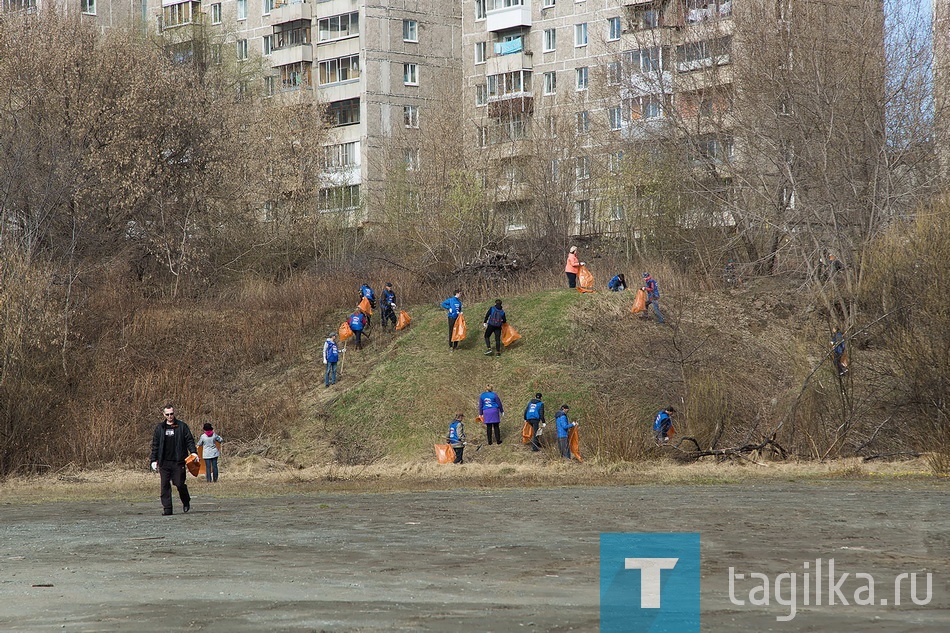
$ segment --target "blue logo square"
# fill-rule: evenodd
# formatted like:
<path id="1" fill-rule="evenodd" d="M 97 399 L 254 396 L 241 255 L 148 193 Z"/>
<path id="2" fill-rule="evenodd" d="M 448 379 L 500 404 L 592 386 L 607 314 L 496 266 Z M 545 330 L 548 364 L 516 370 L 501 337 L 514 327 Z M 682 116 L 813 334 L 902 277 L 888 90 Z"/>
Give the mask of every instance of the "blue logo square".
<path id="1" fill-rule="evenodd" d="M 696 533 L 601 533 L 600 538 L 600 632 L 605 633 L 634 632 L 639 633 L 700 633 L 700 535 Z"/>

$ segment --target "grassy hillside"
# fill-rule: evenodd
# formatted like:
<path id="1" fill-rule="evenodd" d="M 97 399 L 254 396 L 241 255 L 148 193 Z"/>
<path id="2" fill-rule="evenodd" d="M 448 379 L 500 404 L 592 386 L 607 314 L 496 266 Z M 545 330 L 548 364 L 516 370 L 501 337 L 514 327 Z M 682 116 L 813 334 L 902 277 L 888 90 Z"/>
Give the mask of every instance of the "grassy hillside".
<path id="1" fill-rule="evenodd" d="M 739 446 L 773 435 L 792 453 L 806 457 L 850 453 L 870 436 L 878 421 L 873 407 L 873 385 L 862 383 L 858 369 L 841 381 L 830 369 L 825 322 L 793 288 L 765 285 L 736 290 L 681 287 L 672 279 L 662 303 L 669 325 L 638 319 L 628 312 L 634 294 L 601 292 L 584 295 L 563 288 L 502 298 L 509 321 L 524 337 L 499 357 L 485 357 L 481 322 L 491 302 L 465 303 L 469 335 L 456 352 L 448 350 L 446 317 L 436 304 L 406 307 L 414 319 L 410 328 L 400 333 L 380 333 L 376 314 L 373 334 L 361 352 L 348 346 L 338 385 L 324 390 L 319 360 L 322 335 L 309 342 L 314 363 L 301 396 L 304 415 L 299 427 L 290 432 L 288 459 L 299 466 L 324 463 L 367 464 L 381 459 L 401 461 L 432 460 L 432 444 L 441 441 L 455 412 L 465 412 L 468 438 L 481 443 L 485 429 L 474 421 L 478 394 L 492 384 L 507 408 L 501 429 L 507 443 L 502 448 L 485 446 L 478 454 L 479 462 L 532 459 L 519 442 L 523 408 L 535 391 L 543 392 L 550 423 L 559 404 L 570 403 L 572 419 L 581 420 L 581 444 L 584 457 L 604 462 L 634 461 L 661 455 L 652 444 L 650 428 L 655 411 L 670 404 L 678 409 L 676 424 L 680 437 L 694 436 L 703 448 Z M 853 356 L 856 369 L 869 354 Z M 547 458 L 557 457 L 550 447 Z"/>

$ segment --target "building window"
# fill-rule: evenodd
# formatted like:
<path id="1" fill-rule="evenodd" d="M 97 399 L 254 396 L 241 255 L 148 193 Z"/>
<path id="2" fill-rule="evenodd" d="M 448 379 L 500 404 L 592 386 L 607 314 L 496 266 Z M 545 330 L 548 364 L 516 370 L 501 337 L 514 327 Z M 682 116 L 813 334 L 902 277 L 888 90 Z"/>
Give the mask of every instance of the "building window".
<path id="1" fill-rule="evenodd" d="M 263 36 L 262 41 L 262 50 L 264 55 L 270 55 L 274 48 L 274 43 L 276 40 L 274 34 Z"/>
<path id="2" fill-rule="evenodd" d="M 318 20 L 318 35 L 319 41 L 330 41 L 359 35 L 360 31 L 359 24 L 359 12 L 353 12 L 346 14 L 338 15 L 325 18 Z"/>
<path id="3" fill-rule="evenodd" d="M 309 86 L 311 82 L 311 67 L 310 63 L 299 62 L 279 67 L 280 74 L 281 90 L 286 91 L 298 90 L 305 86 Z"/>
<path id="4" fill-rule="evenodd" d="M 613 130 L 619 130 L 622 126 L 622 108 L 619 106 L 608 108 L 608 114 L 610 129 Z"/>
<path id="5" fill-rule="evenodd" d="M 222 20 L 222 14 L 221 3 L 216 3 L 211 5 L 210 9 L 211 17 L 211 22 L 216 25 L 221 24 Z"/>
<path id="6" fill-rule="evenodd" d="M 418 64 L 414 63 L 406 63 L 403 65 L 404 75 L 404 84 L 415 86 L 419 85 Z"/>
<path id="7" fill-rule="evenodd" d="M 731 42 L 731 36 L 725 36 L 719 38 L 684 44 L 677 47 L 677 69 L 682 72 L 715 65 L 726 64 L 730 62 Z"/>
<path id="8" fill-rule="evenodd" d="M 163 30 L 174 27 L 186 24 L 191 24 L 199 18 L 200 14 L 200 2 L 182 2 L 175 4 L 167 5 L 162 8 L 162 16 L 161 21 Z"/>
<path id="9" fill-rule="evenodd" d="M 505 140 L 512 141 L 523 139 L 527 137 L 527 123 L 524 116 L 519 114 L 504 120 L 500 123 L 501 132 Z"/>
<path id="10" fill-rule="evenodd" d="M 247 20 L 247 0 L 237 0 L 237 20 Z"/>
<path id="11" fill-rule="evenodd" d="M 575 24 L 575 47 L 582 47 L 588 45 L 588 24 L 586 23 Z"/>
<path id="12" fill-rule="evenodd" d="M 503 97 L 507 95 L 520 94 L 525 92 L 525 86 L 531 87 L 532 75 L 531 71 L 525 70 L 520 70 L 511 72 L 487 76 L 488 94 L 489 97 Z"/>
<path id="13" fill-rule="evenodd" d="M 404 108 L 404 126 L 407 128 L 419 128 L 419 107 L 414 105 L 406 105 Z"/>
<path id="14" fill-rule="evenodd" d="M 576 180 L 587 180 L 590 176 L 590 171 L 589 158 L 585 156 L 577 157 L 575 166 L 576 176 Z"/>
<path id="15" fill-rule="evenodd" d="M 613 221 L 622 221 L 625 215 L 623 201 L 615 200 L 610 203 L 610 219 Z"/>
<path id="16" fill-rule="evenodd" d="M 263 0 L 262 3 L 263 15 L 270 15 L 274 7 L 275 0 Z"/>
<path id="17" fill-rule="evenodd" d="M 361 75 L 359 56 L 357 55 L 349 56 L 320 62 L 319 67 L 319 81 L 320 85 L 330 84 L 358 79 Z"/>
<path id="18" fill-rule="evenodd" d="M 327 168 L 341 168 L 352 167 L 358 165 L 359 147 L 359 141 L 354 141 L 325 147 L 325 157 L 324 166 Z"/>
<path id="19" fill-rule="evenodd" d="M 621 173 L 623 166 L 624 151 L 623 150 L 611 153 L 608 156 L 608 168 L 611 173 Z"/>
<path id="20" fill-rule="evenodd" d="M 418 22 L 414 20 L 405 19 L 407 20 L 403 20 L 403 41 L 408 42 L 418 42 Z"/>
<path id="21" fill-rule="evenodd" d="M 488 101 L 488 90 L 486 84 L 477 84 L 475 87 L 475 98 L 476 106 L 485 106 Z"/>
<path id="22" fill-rule="evenodd" d="M 413 171 L 418 170 L 420 163 L 420 150 L 417 148 L 406 148 L 404 151 L 404 157 L 406 169 L 409 171 Z"/>
<path id="23" fill-rule="evenodd" d="M 581 111 L 576 114 L 576 130 L 578 134 L 585 134 L 589 132 L 590 128 L 590 120 L 588 111 Z"/>
<path id="24" fill-rule="evenodd" d="M 488 146 L 489 142 L 489 131 L 487 126 L 476 126 L 476 143 L 478 148 L 484 148 Z"/>
<path id="25" fill-rule="evenodd" d="M 283 24 L 281 30 L 275 30 L 276 42 L 275 49 L 281 49 L 308 44 L 311 38 L 310 31 L 311 27 L 309 22 L 298 21 Z"/>
<path id="26" fill-rule="evenodd" d="M 236 52 L 237 60 L 242 61 L 247 60 L 249 56 L 248 47 L 248 41 L 245 39 L 239 39 L 236 43 Z"/>
<path id="27" fill-rule="evenodd" d="M 553 28 L 544 30 L 543 35 L 543 52 L 550 52 L 556 50 L 556 29 Z"/>
<path id="28" fill-rule="evenodd" d="M 619 62 L 609 62 L 607 65 L 607 81 L 608 85 L 617 85 L 621 83 L 622 76 L 621 63 Z"/>
<path id="29" fill-rule="evenodd" d="M 579 230 L 583 232 L 590 222 L 591 218 L 591 211 L 590 200 L 581 200 L 575 202 L 575 219 L 578 226 Z"/>
<path id="30" fill-rule="evenodd" d="M 212 65 L 220 65 L 222 62 L 222 43 L 216 43 L 211 45 L 209 49 L 210 53 L 210 59 Z"/>
<path id="31" fill-rule="evenodd" d="M 542 0 L 542 4 L 541 8 L 543 9 L 550 8 L 554 7 L 556 2 L 555 0 Z"/>
<path id="32" fill-rule="evenodd" d="M 611 41 L 619 40 L 622 32 L 621 21 L 620 17 L 612 17 L 608 19 L 608 40 Z"/>
<path id="33" fill-rule="evenodd" d="M 360 185 L 344 185 L 346 186 L 324 189 L 320 190 L 318 198 L 319 209 L 322 211 L 335 211 L 358 208 L 361 204 L 360 199 Z"/>
<path id="34" fill-rule="evenodd" d="M 487 13 L 487 0 L 475 0 L 475 20 L 482 20 L 486 19 Z"/>
<path id="35" fill-rule="evenodd" d="M 588 89 L 589 85 L 589 71 L 588 67 L 581 67 L 576 69 L 575 73 L 576 77 L 576 90 L 584 90 Z"/>
<path id="36" fill-rule="evenodd" d="M 96 15 L 96 7 L 95 0 L 81 0 L 81 11 L 83 14 L 87 14 Z"/>
<path id="37" fill-rule="evenodd" d="M 475 64 L 481 64 L 486 62 L 487 42 L 476 42 L 474 46 L 474 54 Z"/>
<path id="38" fill-rule="evenodd" d="M 552 95 L 556 93 L 556 73 L 553 71 L 543 73 L 543 94 L 548 95 Z"/>
<path id="39" fill-rule="evenodd" d="M 265 76 L 264 78 L 265 94 L 268 96 L 272 96 L 278 92 L 277 84 L 278 78 L 275 74 L 270 76 Z"/>
<path id="40" fill-rule="evenodd" d="M 642 97 L 641 100 L 642 115 L 644 119 L 650 119 L 661 118 L 663 115 L 663 106 L 662 101 L 659 97 L 653 96 L 648 97 Z"/>
<path id="41" fill-rule="evenodd" d="M 339 127 L 357 124 L 360 122 L 360 98 L 353 98 L 329 103 L 327 111 L 327 118 L 330 125 L 334 127 Z"/>

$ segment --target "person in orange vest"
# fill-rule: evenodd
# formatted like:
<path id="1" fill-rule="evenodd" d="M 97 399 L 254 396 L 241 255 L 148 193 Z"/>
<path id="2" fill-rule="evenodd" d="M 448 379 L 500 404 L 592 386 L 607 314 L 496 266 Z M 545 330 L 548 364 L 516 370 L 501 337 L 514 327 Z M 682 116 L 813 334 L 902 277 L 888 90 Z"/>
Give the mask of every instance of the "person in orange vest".
<path id="1" fill-rule="evenodd" d="M 576 288 L 577 276 L 579 271 L 580 263 L 577 254 L 577 246 L 571 246 L 569 250 L 565 267 L 565 274 L 567 278 L 569 288 Z"/>

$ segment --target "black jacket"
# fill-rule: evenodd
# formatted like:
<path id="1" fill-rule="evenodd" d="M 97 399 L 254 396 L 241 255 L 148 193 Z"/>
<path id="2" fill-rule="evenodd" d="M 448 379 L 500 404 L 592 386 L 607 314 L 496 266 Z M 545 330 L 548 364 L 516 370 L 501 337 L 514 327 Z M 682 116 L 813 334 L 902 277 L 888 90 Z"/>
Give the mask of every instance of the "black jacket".
<path id="1" fill-rule="evenodd" d="M 176 462 L 183 462 L 187 456 L 193 453 L 197 453 L 195 441 L 191 431 L 187 424 L 181 420 L 176 420 L 179 432 L 175 433 L 176 448 L 175 452 Z M 156 461 L 160 462 L 164 453 L 164 445 L 166 437 L 165 432 L 166 422 L 162 421 L 155 429 L 152 440 L 150 461 Z"/>

